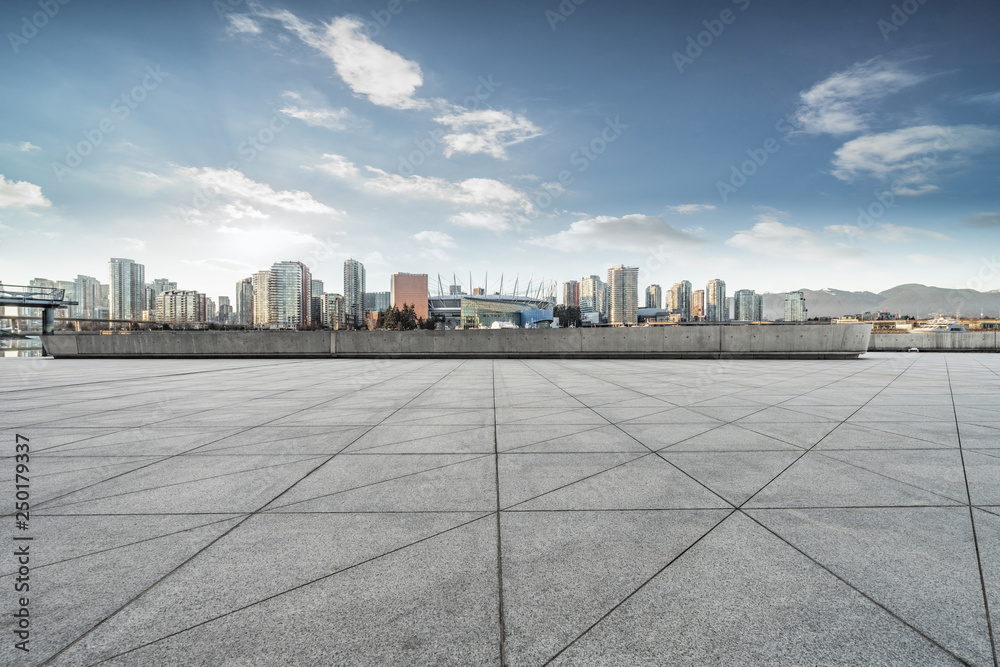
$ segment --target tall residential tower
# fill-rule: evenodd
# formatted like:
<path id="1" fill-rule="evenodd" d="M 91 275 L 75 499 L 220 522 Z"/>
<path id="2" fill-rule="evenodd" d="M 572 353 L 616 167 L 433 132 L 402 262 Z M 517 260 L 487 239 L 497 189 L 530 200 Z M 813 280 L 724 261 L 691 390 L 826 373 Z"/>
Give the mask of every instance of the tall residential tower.
<path id="1" fill-rule="evenodd" d="M 130 259 L 118 258 L 112 258 L 109 262 L 109 320 L 141 320 L 142 311 L 146 309 L 146 296 L 144 276 L 144 265 L 137 263 Z"/>
<path id="2" fill-rule="evenodd" d="M 620 265 L 609 268 L 608 273 L 608 309 L 609 321 L 612 326 L 625 326 L 638 324 L 638 267 L 627 267 Z"/>
<path id="3" fill-rule="evenodd" d="M 344 307 L 347 326 L 360 329 L 365 327 L 365 293 L 366 289 L 365 270 L 363 264 L 357 260 L 349 259 L 344 262 Z"/>
<path id="4" fill-rule="evenodd" d="M 711 322 L 724 322 L 728 320 L 728 311 L 726 299 L 726 285 L 724 281 L 720 279 L 714 279 L 708 282 L 705 292 L 705 320 Z"/>

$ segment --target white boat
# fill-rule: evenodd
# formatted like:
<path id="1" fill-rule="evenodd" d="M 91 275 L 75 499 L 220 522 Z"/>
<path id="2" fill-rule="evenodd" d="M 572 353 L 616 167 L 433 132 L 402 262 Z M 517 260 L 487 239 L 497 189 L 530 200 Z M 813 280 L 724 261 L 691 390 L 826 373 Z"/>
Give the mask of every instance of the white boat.
<path id="1" fill-rule="evenodd" d="M 958 323 L 955 319 L 942 317 L 937 318 L 915 326 L 911 331 L 915 333 L 957 332 L 967 332 L 966 328 Z"/>

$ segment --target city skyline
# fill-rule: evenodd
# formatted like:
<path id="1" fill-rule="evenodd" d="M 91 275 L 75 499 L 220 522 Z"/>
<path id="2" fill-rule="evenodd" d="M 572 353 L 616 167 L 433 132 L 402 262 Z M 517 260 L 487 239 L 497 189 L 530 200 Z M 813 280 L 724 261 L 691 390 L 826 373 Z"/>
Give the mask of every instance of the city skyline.
<path id="1" fill-rule="evenodd" d="M 719 7 L 556 3 L 453 4 L 362 2 L 177 2 L 168 7 L 110 3 L 98 9 L 64 5 L 40 27 L 32 25 L 38 2 L 10 2 L 0 12 L 7 43 L 0 83 L 0 258 L 8 284 L 72 271 L 102 278 L 105 257 L 129 257 L 158 274 L 213 296 L 233 294 L 233 284 L 283 257 L 293 257 L 330 282 L 348 257 L 365 263 L 369 283 L 388 286 L 391 272 L 530 275 L 566 281 L 618 264 L 641 267 L 640 284 L 670 284 L 682 277 L 699 286 L 722 274 L 730 285 L 770 292 L 824 287 L 878 291 L 907 282 L 990 291 L 1000 286 L 992 254 L 981 241 L 1000 227 L 997 196 L 1000 87 L 996 80 L 1000 13 L 995 4 L 972 2 L 955 12 L 942 3 L 917 4 L 914 12 L 895 17 L 892 3 L 720 3 Z"/>

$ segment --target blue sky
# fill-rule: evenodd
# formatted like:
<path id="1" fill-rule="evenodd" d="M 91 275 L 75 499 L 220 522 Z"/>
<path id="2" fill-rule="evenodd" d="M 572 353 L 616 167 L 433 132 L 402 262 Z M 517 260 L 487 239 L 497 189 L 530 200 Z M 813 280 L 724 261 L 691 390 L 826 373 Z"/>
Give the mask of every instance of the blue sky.
<path id="1" fill-rule="evenodd" d="M 749 0 L 705 2 L 515 1 L 307 1 L 185 0 L 162 3 L 15 0 L 0 9 L 0 280 L 14 285 L 36 277 L 71 279 L 80 273 L 107 280 L 107 258 L 129 257 L 146 264 L 146 278 L 165 277 L 213 296 L 232 295 L 234 282 L 279 260 L 304 260 L 329 291 L 341 290 L 343 260 L 352 256 L 366 263 L 369 291 L 388 290 L 388 274 L 403 271 L 490 282 L 577 279 L 621 263 L 640 266 L 642 286 L 723 278 L 731 289 L 767 291 L 829 287 L 878 291 L 906 282 L 987 290 L 1000 288 L 995 259 L 1000 226 L 1000 7 L 994 2 L 767 2 Z"/>

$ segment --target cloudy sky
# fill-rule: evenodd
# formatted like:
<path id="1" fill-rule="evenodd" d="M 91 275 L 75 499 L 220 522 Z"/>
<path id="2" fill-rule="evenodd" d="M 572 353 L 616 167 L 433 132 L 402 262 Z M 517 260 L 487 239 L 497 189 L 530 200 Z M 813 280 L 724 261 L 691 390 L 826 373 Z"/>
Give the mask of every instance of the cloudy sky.
<path id="1" fill-rule="evenodd" d="M 106 282 L 109 257 L 129 257 L 146 264 L 146 279 L 165 277 L 213 296 L 234 294 L 234 282 L 279 260 L 304 260 L 330 292 L 341 290 L 343 260 L 352 256 L 366 263 L 369 291 L 388 290 L 390 272 L 425 273 L 489 283 L 577 279 L 620 263 L 641 267 L 641 284 L 724 278 L 731 289 L 836 288 L 879 291 L 904 282 L 998 290 L 1000 273 L 995 263 L 1000 233 L 1000 5 L 993 1 L 862 2 L 729 0 L 676 2 L 589 0 L 325 0 L 179 0 L 158 3 L 6 0 L 0 17 L 0 282 L 93 275 Z"/>

